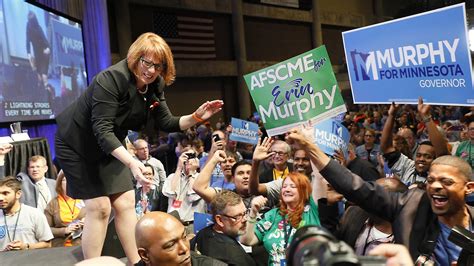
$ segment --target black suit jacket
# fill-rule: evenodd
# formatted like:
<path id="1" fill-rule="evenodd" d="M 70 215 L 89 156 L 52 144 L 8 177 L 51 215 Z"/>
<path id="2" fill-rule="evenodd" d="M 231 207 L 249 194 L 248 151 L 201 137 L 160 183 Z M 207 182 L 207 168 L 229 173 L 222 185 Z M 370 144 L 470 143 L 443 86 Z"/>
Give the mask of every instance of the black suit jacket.
<path id="1" fill-rule="evenodd" d="M 67 144 L 77 153 L 87 160 L 94 161 L 108 154 L 121 145 L 127 134 L 128 130 L 141 130 L 149 118 L 153 117 L 160 129 L 167 131 L 179 131 L 179 117 L 172 116 L 166 103 L 163 90 L 164 82 L 160 76 L 154 83 L 148 85 L 148 91 L 140 101 L 136 99 L 143 96 L 137 94 L 136 81 L 134 74 L 128 68 L 126 60 L 122 60 L 118 63 L 99 73 L 88 88 L 79 98 L 57 117 L 58 130 L 56 135 Z M 142 108 L 143 112 L 139 116 L 131 117 L 133 108 Z M 151 110 L 150 106 L 157 101 L 159 105 Z"/>
<path id="2" fill-rule="evenodd" d="M 333 186 L 335 190 L 344 195 L 349 201 L 353 202 L 366 211 L 392 223 L 392 227 L 395 243 L 402 244 L 406 246 L 414 260 L 426 250 L 427 244 L 426 240 L 436 237 L 439 232 L 439 227 L 437 215 L 433 212 L 431 206 L 427 193 L 423 190 L 417 188 L 409 190 L 403 193 L 399 193 L 387 191 L 381 186 L 373 182 L 366 182 L 361 178 L 348 170 L 332 159 L 327 166 L 320 171 L 321 175 Z M 474 223 L 474 208 L 470 206 L 466 205 L 470 214 L 471 219 L 471 223 Z"/>
<path id="3" fill-rule="evenodd" d="M 364 210 L 357 206 L 349 206 L 344 213 L 343 217 L 341 218 L 339 226 L 335 234 L 338 239 L 342 240 L 348 244 L 353 248 L 355 248 L 355 244 L 358 238 L 365 226 L 365 222 L 366 222 L 370 215 Z"/>

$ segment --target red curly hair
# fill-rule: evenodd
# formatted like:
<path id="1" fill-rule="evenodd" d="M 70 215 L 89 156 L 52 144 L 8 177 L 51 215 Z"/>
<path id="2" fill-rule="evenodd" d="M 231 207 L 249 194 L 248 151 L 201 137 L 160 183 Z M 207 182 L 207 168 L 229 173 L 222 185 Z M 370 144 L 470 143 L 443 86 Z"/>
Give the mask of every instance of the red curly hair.
<path id="1" fill-rule="evenodd" d="M 289 222 L 293 228 L 298 228 L 301 221 L 305 205 L 308 203 L 312 192 L 312 189 L 309 178 L 305 175 L 297 172 L 289 173 L 284 179 L 283 184 L 288 177 L 295 183 L 299 196 L 298 202 L 295 209 L 290 212 L 287 205 L 282 199 L 282 195 L 280 192 L 280 209 L 279 207 L 280 214 L 284 217 L 287 213 L 288 215 Z"/>

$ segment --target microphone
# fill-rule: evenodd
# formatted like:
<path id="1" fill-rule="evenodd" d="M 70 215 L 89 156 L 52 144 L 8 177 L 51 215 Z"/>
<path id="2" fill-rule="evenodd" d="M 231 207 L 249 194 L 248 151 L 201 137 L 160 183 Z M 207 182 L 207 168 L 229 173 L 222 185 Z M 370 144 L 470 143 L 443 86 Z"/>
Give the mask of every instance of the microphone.
<path id="1" fill-rule="evenodd" d="M 157 85 L 151 94 L 151 98 L 150 100 L 151 104 L 149 107 L 150 110 L 153 110 L 160 105 L 160 101 L 157 95 L 164 86 L 164 81 L 162 77 L 160 76 L 159 75 L 158 87 Z"/>

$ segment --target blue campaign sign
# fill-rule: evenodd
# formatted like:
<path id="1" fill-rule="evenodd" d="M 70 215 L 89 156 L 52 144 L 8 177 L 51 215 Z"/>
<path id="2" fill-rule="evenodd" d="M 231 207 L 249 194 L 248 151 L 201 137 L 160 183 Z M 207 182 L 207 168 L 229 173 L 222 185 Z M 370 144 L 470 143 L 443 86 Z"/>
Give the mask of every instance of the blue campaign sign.
<path id="1" fill-rule="evenodd" d="M 65 66 L 77 66 L 84 65 L 84 48 L 82 38 L 82 33 L 80 28 L 54 20 L 52 20 L 51 24 L 53 32 L 53 37 L 52 39 L 54 47 L 57 52 L 55 55 L 55 63 Z"/>
<path id="2" fill-rule="evenodd" d="M 468 41 L 465 7 L 464 3 L 444 8 L 345 32 L 343 34 L 344 46 L 354 103 L 416 103 L 419 96 L 423 97 L 425 103 L 444 105 L 462 105 L 467 106 L 474 105 L 474 96 L 471 60 Z"/>
<path id="3" fill-rule="evenodd" d="M 194 215 L 194 234 L 196 234 L 202 229 L 214 223 L 212 215 L 205 213 L 201 213 L 195 212 Z"/>
<path id="4" fill-rule="evenodd" d="M 231 121 L 232 128 L 232 132 L 229 137 L 230 140 L 235 141 L 253 144 L 254 145 L 256 145 L 258 141 L 258 131 L 259 129 L 257 124 L 252 122 L 247 121 L 235 118 L 232 118 Z"/>
<path id="5" fill-rule="evenodd" d="M 314 125 L 314 141 L 324 153 L 333 156 L 336 150 L 342 150 L 346 158 L 350 138 L 350 134 L 346 127 L 344 126 L 338 121 L 334 119 L 329 119 Z"/>

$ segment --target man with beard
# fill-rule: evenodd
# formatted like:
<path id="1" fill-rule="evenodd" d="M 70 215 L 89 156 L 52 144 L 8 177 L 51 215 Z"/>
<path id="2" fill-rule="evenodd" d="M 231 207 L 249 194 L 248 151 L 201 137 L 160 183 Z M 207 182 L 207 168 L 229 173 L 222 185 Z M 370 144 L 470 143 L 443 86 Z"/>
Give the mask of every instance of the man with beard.
<path id="1" fill-rule="evenodd" d="M 138 222 L 135 228 L 135 238 L 141 260 L 134 265 L 139 266 L 150 266 L 167 265 L 171 266 L 178 265 L 186 266 L 211 265 L 220 266 L 226 264 L 208 257 L 190 251 L 190 243 L 185 228 L 178 219 L 169 214 L 162 212 L 151 212 L 144 215 Z"/>
<path id="2" fill-rule="evenodd" d="M 292 130 L 287 136 L 287 140 L 302 147 L 310 154 L 311 161 L 331 185 L 348 199 L 370 213 L 390 222 L 392 226 L 395 243 L 404 244 L 409 250 L 416 263 L 422 263 L 428 260 L 434 261 L 438 265 L 447 266 L 458 259 L 461 249 L 448 239 L 452 227 L 459 226 L 473 230 L 474 208 L 467 205 L 465 201 L 465 196 L 474 191 L 474 183 L 472 179 L 472 170 L 469 164 L 457 157 L 448 155 L 437 158 L 431 164 L 426 184 L 426 190 L 415 188 L 402 193 L 389 192 L 379 185 L 371 182 L 366 182 L 326 155 L 313 143 L 296 130 Z"/>
<path id="3" fill-rule="evenodd" d="M 424 105 L 422 100 L 420 97 L 418 104 L 418 111 L 428 129 L 428 133 L 431 141 L 425 141 L 420 144 L 415 154 L 415 161 L 414 161 L 395 149 L 392 143 L 392 132 L 394 124 L 394 117 L 398 108 L 393 102 L 389 109 L 387 121 L 382 134 L 380 147 L 385 159 L 393 174 L 397 176 L 408 186 L 415 183 L 424 183 L 432 161 L 438 156 L 449 154 L 447 148 L 446 140 L 438 130 L 431 117 L 429 105 Z"/>
<path id="4" fill-rule="evenodd" d="M 8 251 L 34 249 L 47 248 L 51 247 L 51 241 L 54 237 L 48 224 L 45 215 L 39 209 L 20 203 L 20 198 L 22 193 L 21 186 L 21 182 L 14 177 L 10 176 L 0 180 L 0 208 L 3 210 L 0 213 L 0 251 Z"/>
<path id="5" fill-rule="evenodd" d="M 211 210 L 215 223 L 199 231 L 195 238 L 196 250 L 202 254 L 219 260 L 231 265 L 256 265 L 255 261 L 244 250 L 237 240 L 238 237 L 244 233 L 246 228 L 248 215 L 248 210 L 244 204 L 241 197 L 232 191 L 225 190 L 216 195 L 210 204 Z"/>
<path id="6" fill-rule="evenodd" d="M 217 150 L 214 154 L 208 161 L 206 165 L 196 179 L 193 186 L 193 190 L 199 195 L 208 203 L 215 199 L 218 194 L 225 190 L 209 186 L 212 172 L 218 163 L 226 160 L 225 152 L 221 150 Z M 249 193 L 249 182 L 250 172 L 252 167 L 250 163 L 246 161 L 241 161 L 234 164 L 232 168 L 232 176 L 235 186 L 234 192 L 240 196 L 246 209 L 249 209 L 252 200 L 255 196 Z M 262 246 L 255 247 L 252 247 L 252 257 L 257 261 L 264 263 L 267 261 L 268 256 Z M 267 205 L 261 209 L 261 213 L 263 213 L 274 207 L 278 203 L 279 195 L 275 198 L 268 197 Z"/>

